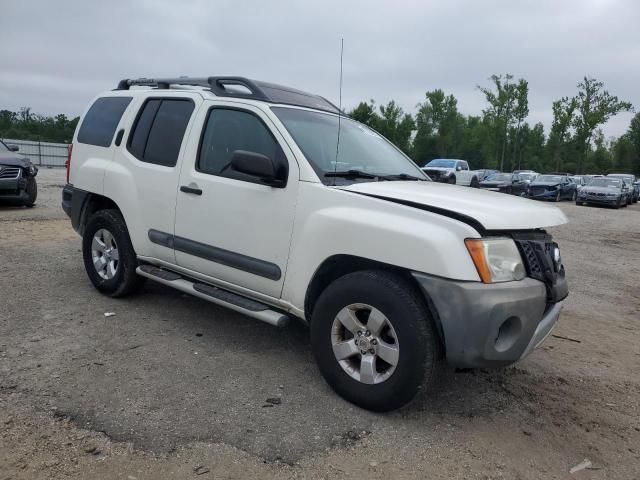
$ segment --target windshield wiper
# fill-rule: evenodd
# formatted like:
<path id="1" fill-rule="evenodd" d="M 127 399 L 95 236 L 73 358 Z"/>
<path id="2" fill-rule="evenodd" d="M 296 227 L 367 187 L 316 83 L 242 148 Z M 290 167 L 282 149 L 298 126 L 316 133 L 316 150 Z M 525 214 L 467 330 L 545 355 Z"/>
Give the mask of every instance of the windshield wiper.
<path id="1" fill-rule="evenodd" d="M 379 176 L 379 177 L 385 180 L 399 180 L 420 181 L 428 181 L 427 179 L 423 177 L 419 177 L 411 175 L 404 173 L 399 173 L 401 174 Z"/>
<path id="2" fill-rule="evenodd" d="M 355 169 L 349 169 L 351 170 L 342 171 L 328 172 L 323 175 L 326 177 L 334 177 L 355 178 L 361 178 L 376 179 L 382 176 Z"/>

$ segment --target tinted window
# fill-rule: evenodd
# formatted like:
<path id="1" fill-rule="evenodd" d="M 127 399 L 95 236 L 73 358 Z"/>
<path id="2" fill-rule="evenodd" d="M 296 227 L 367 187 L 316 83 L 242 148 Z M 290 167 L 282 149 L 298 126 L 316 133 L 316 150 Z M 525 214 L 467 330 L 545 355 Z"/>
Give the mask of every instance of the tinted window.
<path id="1" fill-rule="evenodd" d="M 208 174 L 238 177 L 229 170 L 231 159 L 234 151 L 239 150 L 251 151 L 265 155 L 281 164 L 286 163 L 283 152 L 267 128 L 260 119 L 250 113 L 242 111 L 217 108 L 210 110 L 201 143 L 197 166 L 198 170 Z"/>
<path id="2" fill-rule="evenodd" d="M 167 99 L 149 99 L 143 106 L 130 137 L 128 148 L 130 152 L 140 160 L 146 162 L 164 166 L 173 167 L 176 163 L 185 131 L 194 108 L 193 102 L 189 100 Z"/>
<path id="3" fill-rule="evenodd" d="M 103 97 L 96 100 L 85 115 L 77 137 L 77 142 L 104 147 L 110 146 L 113 137 L 118 124 L 124 112 L 131 100 L 131 97 Z"/>

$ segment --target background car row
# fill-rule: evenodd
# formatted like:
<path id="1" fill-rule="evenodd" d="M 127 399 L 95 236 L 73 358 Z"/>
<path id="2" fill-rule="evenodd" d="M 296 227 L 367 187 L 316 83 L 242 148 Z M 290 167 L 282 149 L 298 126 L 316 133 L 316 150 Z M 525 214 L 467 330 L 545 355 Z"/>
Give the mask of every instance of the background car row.
<path id="1" fill-rule="evenodd" d="M 566 199 L 575 201 L 577 205 L 591 204 L 606 205 L 618 208 L 637 202 L 640 195 L 640 182 L 632 174 L 584 175 L 574 175 L 564 172 L 556 172 L 541 174 L 531 170 L 518 170 L 508 173 L 488 169 L 470 170 L 467 161 L 455 159 L 434 159 L 422 168 L 434 181 L 473 187 L 540 200 L 559 202 Z"/>

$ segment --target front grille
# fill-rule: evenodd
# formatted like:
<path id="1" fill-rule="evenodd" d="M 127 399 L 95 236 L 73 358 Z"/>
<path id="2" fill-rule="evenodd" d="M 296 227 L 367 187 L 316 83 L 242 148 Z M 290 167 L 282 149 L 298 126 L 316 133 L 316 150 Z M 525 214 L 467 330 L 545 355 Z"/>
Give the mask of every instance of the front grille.
<path id="1" fill-rule="evenodd" d="M 546 188 L 544 187 L 533 186 L 529 188 L 529 191 L 530 195 L 538 195 L 544 193 L 546 190 Z"/>
<path id="2" fill-rule="evenodd" d="M 15 179 L 19 177 L 22 170 L 18 167 L 4 167 L 0 166 L 0 179 Z"/>
<path id="3" fill-rule="evenodd" d="M 435 170 L 425 169 L 426 172 L 431 179 L 435 181 L 439 181 L 442 173 L 440 170 Z"/>
<path id="4" fill-rule="evenodd" d="M 557 243 L 553 241 L 551 236 L 545 233 L 530 233 L 514 234 L 513 237 L 518 247 L 523 259 L 528 276 L 545 283 L 549 294 L 560 278 L 564 279 L 565 273 L 564 267 L 561 261 L 556 262 L 554 256 L 555 249 L 558 248 Z"/>

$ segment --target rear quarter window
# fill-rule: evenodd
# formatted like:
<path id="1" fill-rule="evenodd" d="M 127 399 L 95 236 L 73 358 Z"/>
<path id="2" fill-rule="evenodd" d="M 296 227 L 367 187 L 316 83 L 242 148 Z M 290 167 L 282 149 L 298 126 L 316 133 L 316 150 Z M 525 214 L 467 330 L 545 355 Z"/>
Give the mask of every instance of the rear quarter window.
<path id="1" fill-rule="evenodd" d="M 102 147 L 108 147 L 110 146 L 117 127 L 124 112 L 131 101 L 132 97 L 101 97 L 96 100 L 87 112 L 83 120 L 78 133 L 77 142 Z"/>

